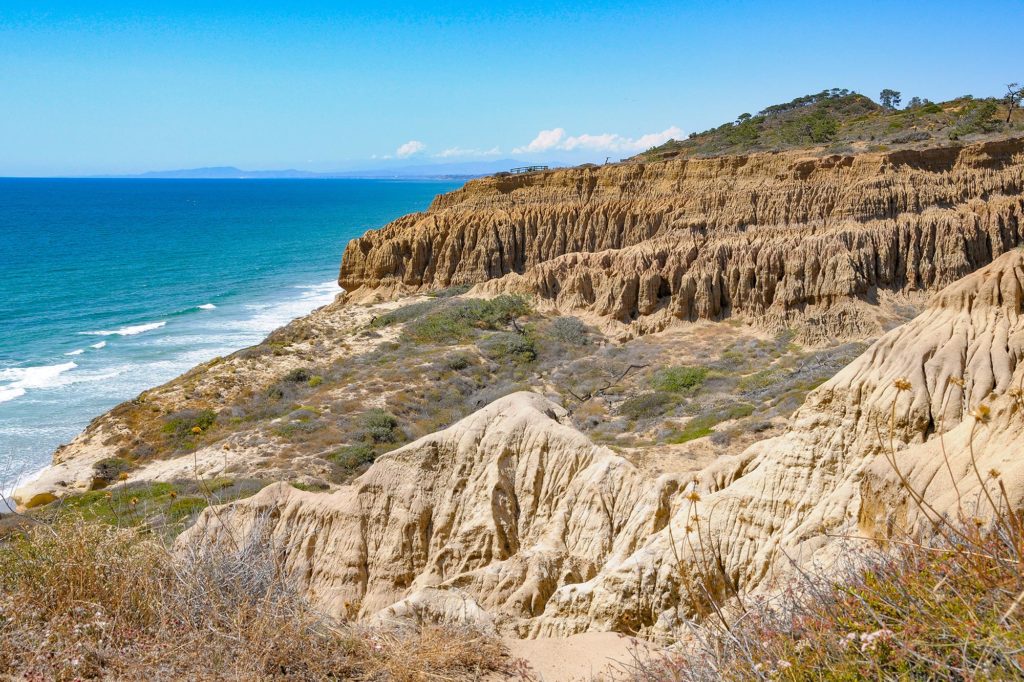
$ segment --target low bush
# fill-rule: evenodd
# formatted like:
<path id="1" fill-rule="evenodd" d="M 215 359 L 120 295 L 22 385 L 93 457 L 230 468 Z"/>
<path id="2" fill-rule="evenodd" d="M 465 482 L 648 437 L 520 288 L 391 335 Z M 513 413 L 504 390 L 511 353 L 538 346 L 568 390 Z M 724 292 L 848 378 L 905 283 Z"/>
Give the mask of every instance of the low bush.
<path id="1" fill-rule="evenodd" d="M 502 295 L 492 299 L 466 299 L 437 304 L 433 310 L 408 322 L 403 330 L 402 337 L 405 341 L 446 345 L 463 342 L 472 338 L 475 329 L 495 330 L 504 328 L 514 319 L 528 313 L 530 308 L 526 300 L 519 296 Z"/>
<path id="2" fill-rule="evenodd" d="M 472 288 L 472 284 L 462 284 L 460 285 L 455 285 L 440 289 L 428 292 L 426 295 L 432 298 L 450 298 L 464 294 L 468 292 Z"/>
<path id="3" fill-rule="evenodd" d="M 398 441 L 398 435 L 396 431 L 399 423 L 397 418 L 392 414 L 382 409 L 376 408 L 364 413 L 362 421 L 367 435 L 369 439 L 376 443 L 392 443 Z"/>
<path id="4" fill-rule="evenodd" d="M 974 100 L 965 106 L 949 135 L 950 139 L 955 140 L 968 135 L 991 132 L 999 127 L 1000 123 L 996 118 L 998 107 L 993 100 Z"/>
<path id="5" fill-rule="evenodd" d="M 312 372 L 306 368 L 295 368 L 287 373 L 282 379 L 284 381 L 296 383 L 308 382 L 313 376 Z"/>
<path id="6" fill-rule="evenodd" d="M 274 431 L 280 437 L 290 440 L 298 438 L 317 432 L 326 426 L 323 422 L 316 420 L 294 420 L 275 428 Z"/>
<path id="7" fill-rule="evenodd" d="M 320 482 L 310 483 L 293 481 L 289 484 L 294 488 L 306 492 L 321 492 L 329 488 L 328 484 Z"/>
<path id="8" fill-rule="evenodd" d="M 743 377 L 737 382 L 737 389 L 743 393 L 757 393 L 772 387 L 782 379 L 779 371 L 771 369 L 765 369 Z"/>
<path id="9" fill-rule="evenodd" d="M 445 367 L 454 371 L 460 371 L 470 366 L 471 362 L 471 358 L 465 354 L 456 354 L 445 358 Z"/>
<path id="10" fill-rule="evenodd" d="M 401 336 L 404 341 L 409 341 L 419 344 L 431 344 L 450 345 L 464 342 L 470 339 L 472 335 L 472 329 L 466 321 L 455 315 L 445 312 L 430 315 L 415 321 L 406 326 Z"/>
<path id="11" fill-rule="evenodd" d="M 378 450 L 372 445 L 364 443 L 342 447 L 328 455 L 327 459 L 337 466 L 338 470 L 332 478 L 335 482 L 342 483 L 346 482 L 355 476 L 361 473 L 373 463 L 378 455 Z"/>
<path id="12" fill-rule="evenodd" d="M 193 447 L 198 436 L 213 426 L 216 419 L 216 413 L 209 409 L 202 410 L 184 410 L 170 414 L 164 417 L 163 433 L 167 436 L 173 446 L 179 448 L 189 448 Z"/>
<path id="13" fill-rule="evenodd" d="M 572 346 L 584 346 L 590 343 L 590 340 L 587 326 L 578 318 L 565 316 L 555 318 L 548 326 L 548 333 L 555 339 Z"/>
<path id="14" fill-rule="evenodd" d="M 69 496 L 34 511 L 38 518 L 47 522 L 60 522 L 68 517 L 125 528 L 138 526 L 160 531 L 164 535 L 175 535 L 194 514 L 209 504 L 218 504 L 250 496 L 264 487 L 267 482 L 251 479 L 236 479 L 224 477 L 208 481 L 187 479 L 170 482 L 126 482 L 107 488 Z"/>
<path id="15" fill-rule="evenodd" d="M 700 415 L 689 420 L 682 428 L 670 434 L 666 441 L 673 444 L 680 444 L 710 435 L 714 432 L 713 427 L 722 420 L 720 416 L 716 414 L 710 414 L 708 415 Z"/>
<path id="16" fill-rule="evenodd" d="M 635 421 L 656 417 L 663 414 L 676 404 L 676 398 L 667 392 L 648 392 L 625 400 L 619 407 L 619 414 Z"/>
<path id="17" fill-rule="evenodd" d="M 492 335 L 481 341 L 479 345 L 481 352 L 487 357 L 493 360 L 503 360 L 507 359 L 517 362 L 531 362 L 537 358 L 537 352 L 533 341 L 528 335 L 514 332 L 500 332 Z"/>
<path id="18" fill-rule="evenodd" d="M 423 301 L 406 305 L 379 316 L 373 319 L 370 324 L 370 328 L 382 328 L 397 324 L 402 324 L 418 318 L 438 308 L 439 303 L 435 301 Z"/>
<path id="19" fill-rule="evenodd" d="M 119 457 L 108 457 L 98 461 L 93 465 L 93 469 L 95 477 L 108 482 L 112 482 L 118 479 L 122 473 L 126 473 L 132 468 L 132 464 L 128 461 Z"/>
<path id="20" fill-rule="evenodd" d="M 676 366 L 663 369 L 656 372 L 652 380 L 652 387 L 657 391 L 676 393 L 692 390 L 703 384 L 708 375 L 708 370 L 703 367 Z"/>

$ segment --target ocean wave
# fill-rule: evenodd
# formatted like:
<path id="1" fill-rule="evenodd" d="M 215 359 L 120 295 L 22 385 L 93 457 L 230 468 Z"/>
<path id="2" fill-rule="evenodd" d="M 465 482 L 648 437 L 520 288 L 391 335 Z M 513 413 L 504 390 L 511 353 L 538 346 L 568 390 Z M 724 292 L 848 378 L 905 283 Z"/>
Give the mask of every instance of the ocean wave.
<path id="1" fill-rule="evenodd" d="M 304 291 L 301 298 L 322 298 L 329 295 L 332 301 L 334 296 L 343 291 L 336 280 L 332 280 L 326 282 L 310 285 L 298 285 L 295 287 Z"/>
<path id="2" fill-rule="evenodd" d="M 128 336 L 135 335 L 154 330 L 162 327 L 166 325 L 167 321 L 128 326 L 115 330 L 107 330 L 80 332 L 78 333 L 83 335 L 106 336 L 116 335 L 121 336 Z"/>
<path id="3" fill-rule="evenodd" d="M 211 303 L 207 303 L 198 306 L 197 305 L 198 309 L 205 310 L 211 310 L 216 309 L 217 306 Z"/>
<path id="4" fill-rule="evenodd" d="M 244 331 L 264 335 L 289 322 L 333 301 L 338 293 L 343 292 L 335 280 L 313 285 L 299 285 L 293 288 L 303 290 L 298 298 L 289 298 L 270 303 L 250 304 L 244 306 L 252 312 L 249 317 L 232 323 L 233 331 Z"/>
<path id="5" fill-rule="evenodd" d="M 26 389 L 39 388 L 50 388 L 63 385 L 69 382 L 61 375 L 78 366 L 75 362 L 70 361 L 62 364 L 19 368 L 8 368 L 0 371 L 0 382 L 10 382 L 0 387 L 0 402 L 6 402 L 25 395 Z"/>
<path id="6" fill-rule="evenodd" d="M 85 352 L 84 349 L 78 349 L 73 351 L 65 353 L 64 355 L 69 356 L 75 356 L 83 354 Z"/>
<path id="7" fill-rule="evenodd" d="M 101 341 L 99 342 L 90 346 L 90 347 L 96 349 L 100 349 L 104 348 L 107 344 L 107 342 L 105 341 Z"/>
<path id="8" fill-rule="evenodd" d="M 0 403 L 6 402 L 17 398 L 25 394 L 25 389 L 18 387 L 0 387 Z"/>
<path id="9" fill-rule="evenodd" d="M 12 471 L 3 471 L 4 478 L 0 478 L 0 489 L 3 499 L 0 503 L 0 514 L 12 512 L 16 511 L 13 501 L 13 495 L 16 489 L 29 483 L 40 477 L 46 470 L 49 466 L 44 466 L 26 471 L 22 468 Z M 29 466 L 25 462 L 22 466 Z"/>

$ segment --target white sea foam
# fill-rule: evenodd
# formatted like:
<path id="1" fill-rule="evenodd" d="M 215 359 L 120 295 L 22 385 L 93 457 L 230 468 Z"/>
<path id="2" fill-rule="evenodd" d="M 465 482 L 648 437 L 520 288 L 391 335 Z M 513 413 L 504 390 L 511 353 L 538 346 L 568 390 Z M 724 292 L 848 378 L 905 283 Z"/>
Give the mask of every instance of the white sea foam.
<path id="1" fill-rule="evenodd" d="M 197 307 L 202 310 L 211 310 L 216 309 L 217 306 L 211 303 L 208 303 L 200 305 Z"/>
<path id="2" fill-rule="evenodd" d="M 291 298 L 268 304 L 250 304 L 245 306 L 254 312 L 250 318 L 233 323 L 234 330 L 253 332 L 260 335 L 264 335 L 277 328 L 322 306 L 332 302 L 337 294 L 342 291 L 335 280 L 319 284 L 295 286 L 302 291 L 298 298 Z"/>
<path id="3" fill-rule="evenodd" d="M 85 352 L 84 349 L 78 349 L 73 351 L 65 353 L 64 355 L 69 356 L 75 356 L 83 354 Z"/>
<path id="4" fill-rule="evenodd" d="M 161 321 L 152 323 L 122 327 L 116 330 L 107 330 L 80 332 L 79 333 L 84 335 L 105 336 L 117 335 L 120 336 L 128 336 L 135 335 L 154 330 L 162 327 L 166 325 L 167 321 Z"/>
<path id="5" fill-rule="evenodd" d="M 96 349 L 100 349 L 104 348 L 107 344 L 107 342 L 105 341 L 101 341 L 99 342 L 90 346 L 90 347 Z"/>
<path id="6" fill-rule="evenodd" d="M 6 381 L 11 382 L 5 388 L 15 387 L 28 388 L 43 388 L 58 384 L 57 380 L 61 374 L 78 366 L 75 362 L 71 361 L 62 364 L 17 368 L 9 368 L 0 370 L 0 381 Z"/>
<path id="7" fill-rule="evenodd" d="M 45 466 L 25 473 L 23 470 L 10 470 L 10 466 L 5 471 L 0 471 L 0 483 L 4 484 L 0 491 L 2 494 L 2 500 L 0 500 L 0 514 L 16 511 L 14 507 L 13 499 L 13 495 L 16 489 L 33 481 L 41 476 L 49 466 Z"/>
<path id="8" fill-rule="evenodd" d="M 0 371 L 0 382 L 9 382 L 0 387 L 0 402 L 6 402 L 25 395 L 26 389 L 41 388 L 50 388 L 60 386 L 70 382 L 60 375 L 78 366 L 75 362 L 68 362 L 63 364 L 18 368 L 8 368 Z"/>
<path id="9" fill-rule="evenodd" d="M 6 387 L 0 387 L 0 403 L 6 402 L 17 398 L 25 394 L 25 389 L 17 387 L 4 386 Z"/>

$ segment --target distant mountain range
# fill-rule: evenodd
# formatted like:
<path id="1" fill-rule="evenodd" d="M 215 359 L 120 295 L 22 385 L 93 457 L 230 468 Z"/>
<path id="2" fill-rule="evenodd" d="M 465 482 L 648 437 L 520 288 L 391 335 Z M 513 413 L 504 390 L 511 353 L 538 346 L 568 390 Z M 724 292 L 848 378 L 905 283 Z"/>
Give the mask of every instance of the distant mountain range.
<path id="1" fill-rule="evenodd" d="M 272 170 L 245 170 L 230 166 L 206 167 L 187 169 L 152 171 L 134 175 L 103 176 L 107 177 L 166 179 L 336 179 L 340 178 L 363 179 L 454 179 L 484 176 L 526 164 L 513 159 L 499 159 L 501 160 L 438 164 L 430 164 L 374 169 L 330 172 L 315 172 L 292 169 Z"/>

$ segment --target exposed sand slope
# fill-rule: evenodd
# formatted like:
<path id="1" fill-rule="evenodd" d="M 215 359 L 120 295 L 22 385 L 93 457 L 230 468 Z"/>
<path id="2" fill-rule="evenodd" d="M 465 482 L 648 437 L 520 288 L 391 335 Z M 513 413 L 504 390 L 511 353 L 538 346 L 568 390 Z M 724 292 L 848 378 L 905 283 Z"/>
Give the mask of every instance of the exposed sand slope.
<path id="1" fill-rule="evenodd" d="M 971 464 L 970 436 L 979 471 L 998 469 L 1016 505 L 1024 495 L 1024 422 L 1015 388 L 1024 380 L 1024 317 L 1024 256 L 1016 250 L 941 292 L 923 315 L 885 335 L 852 364 L 811 394 L 785 435 L 755 444 L 741 455 L 714 463 L 692 483 L 670 474 L 651 480 L 630 464 L 561 422 L 561 410 L 538 395 L 523 392 L 503 398 L 452 426 L 383 457 L 351 486 L 333 494 L 306 493 L 281 485 L 203 515 L 190 535 L 244 534 L 268 521 L 290 572 L 330 611 L 380 619 L 413 618 L 474 621 L 519 636 L 557 636 L 589 631 L 648 632 L 669 627 L 694 604 L 686 586 L 703 574 L 717 594 L 775 589 L 791 567 L 788 558 L 827 569 L 847 535 L 886 535 L 919 519 L 883 454 L 891 442 L 900 466 L 939 511 L 956 513 L 957 504 L 936 433 L 941 424 L 953 478 L 964 502 L 973 506 L 981 487 Z M 968 414 L 983 402 L 990 410 L 981 425 Z M 909 381 L 909 388 L 898 389 L 896 379 Z"/>

